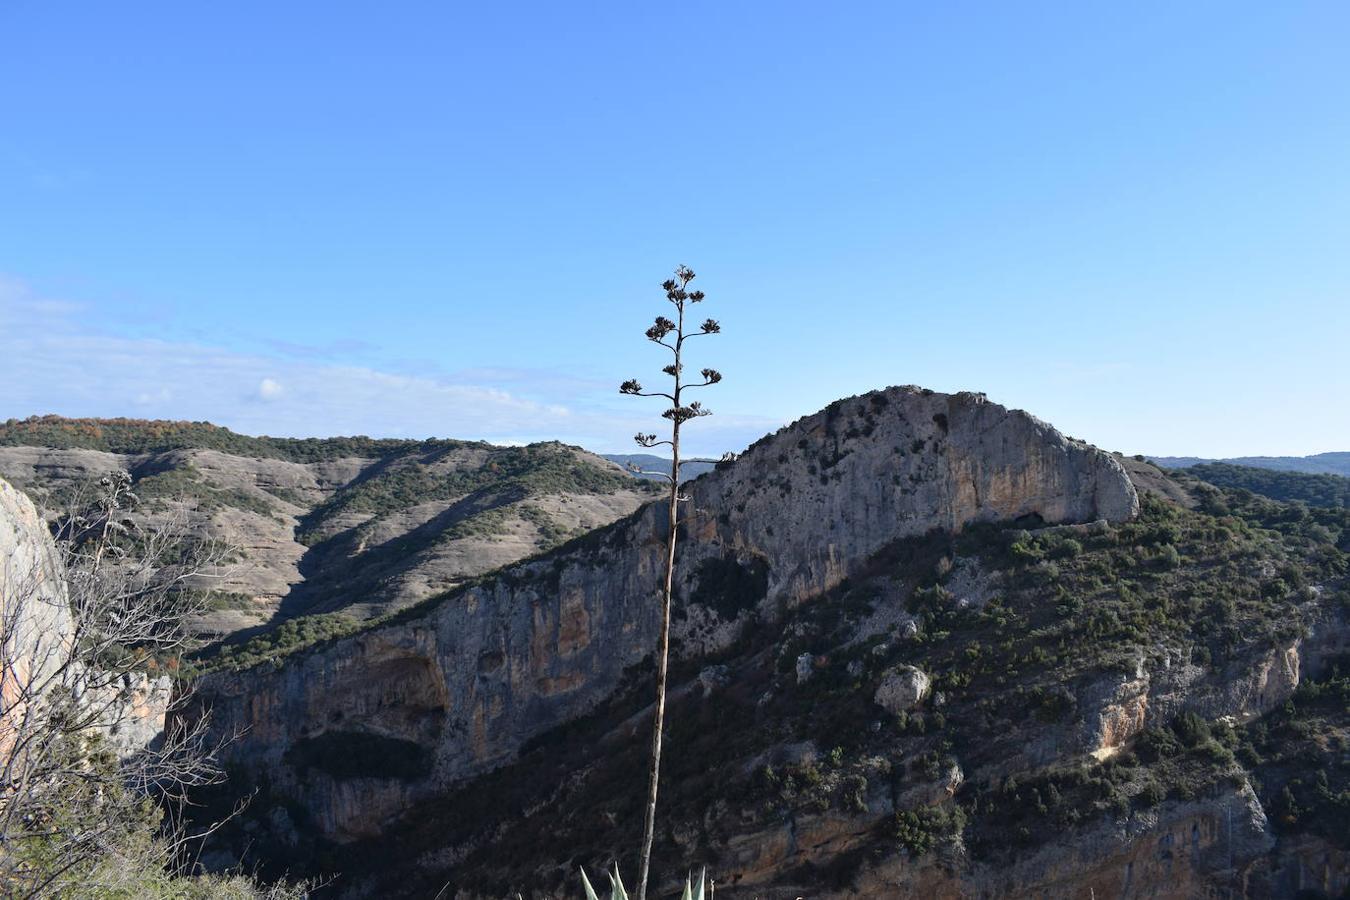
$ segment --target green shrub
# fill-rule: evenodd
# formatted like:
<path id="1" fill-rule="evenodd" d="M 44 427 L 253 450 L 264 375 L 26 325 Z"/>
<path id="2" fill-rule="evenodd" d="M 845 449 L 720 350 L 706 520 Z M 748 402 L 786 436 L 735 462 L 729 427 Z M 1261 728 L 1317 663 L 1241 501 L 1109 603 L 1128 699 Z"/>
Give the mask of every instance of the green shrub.
<path id="1" fill-rule="evenodd" d="M 966 815 L 960 806 L 946 807 L 925 807 L 915 810 L 906 810 L 896 813 L 893 822 L 893 834 L 898 843 L 917 857 L 925 854 L 939 843 L 951 839 L 960 834 L 966 825 Z"/>
<path id="2" fill-rule="evenodd" d="M 239 669 L 247 668 L 265 661 L 280 659 L 298 650 L 354 633 L 361 628 L 362 623 L 350 616 L 338 613 L 297 617 L 284 622 L 271 631 L 256 636 L 241 644 L 224 644 L 215 648 L 215 654 L 197 658 L 192 662 L 202 671 L 220 667 Z"/>
<path id="3" fill-rule="evenodd" d="M 1182 746 L 1173 731 L 1156 728 L 1146 728 L 1140 735 L 1135 744 L 1135 749 L 1139 757 L 1148 764 L 1173 757 L 1182 752 Z"/>
<path id="4" fill-rule="evenodd" d="M 1150 779 L 1139 792 L 1136 797 L 1141 807 L 1146 808 L 1156 807 L 1166 799 L 1166 790 L 1155 780 Z"/>
<path id="5" fill-rule="evenodd" d="M 1171 728 L 1183 746 L 1190 748 L 1196 748 L 1209 741 L 1211 734 L 1209 726 L 1202 718 L 1193 712 L 1187 711 L 1179 715 L 1172 723 Z"/>

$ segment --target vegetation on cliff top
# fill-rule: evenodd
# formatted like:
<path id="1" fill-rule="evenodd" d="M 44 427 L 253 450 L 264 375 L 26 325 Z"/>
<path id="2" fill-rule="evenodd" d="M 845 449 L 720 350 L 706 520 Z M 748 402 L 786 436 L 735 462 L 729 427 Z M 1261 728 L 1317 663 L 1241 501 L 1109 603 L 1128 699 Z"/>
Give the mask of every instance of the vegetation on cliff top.
<path id="1" fill-rule="evenodd" d="M 1210 458 L 1153 456 L 1148 458 L 1154 463 L 1170 469 L 1182 469 L 1200 464 L 1221 463 L 1238 466 L 1314 474 L 1336 474 L 1350 477 L 1350 451 L 1337 451 L 1298 457 L 1291 456 L 1273 457 L 1235 457 L 1219 459 Z"/>
<path id="2" fill-rule="evenodd" d="M 656 486 L 633 478 L 618 468 L 594 464 L 574 449 L 558 443 L 543 443 L 519 447 L 487 447 L 487 457 L 475 466 L 453 466 L 437 465 L 441 452 L 412 454 L 395 458 L 368 475 L 346 485 L 305 516 L 299 536 L 302 541 L 313 541 L 327 522 L 345 514 L 384 514 L 425 502 L 452 499 L 488 489 L 508 500 L 560 493 L 610 494 L 624 489 L 656 493 Z"/>
<path id="3" fill-rule="evenodd" d="M 128 418 L 73 418 L 45 415 L 0 422 L 0 446 L 34 446 L 61 449 L 87 449 L 120 454 L 140 454 L 192 449 L 209 449 L 242 456 L 279 459 L 304 463 L 351 457 L 374 458 L 417 451 L 428 452 L 471 446 L 491 447 L 486 443 L 444 439 L 378 439 L 361 436 L 322 438 L 282 438 L 243 435 L 207 422 L 132 419 Z"/>
<path id="4" fill-rule="evenodd" d="M 1290 472 L 1221 463 L 1206 463 L 1193 466 L 1175 473 L 1184 477 L 1191 476 L 1224 489 L 1241 489 L 1279 501 L 1304 503 L 1311 506 L 1334 507 L 1350 507 L 1350 477 L 1339 475 Z"/>

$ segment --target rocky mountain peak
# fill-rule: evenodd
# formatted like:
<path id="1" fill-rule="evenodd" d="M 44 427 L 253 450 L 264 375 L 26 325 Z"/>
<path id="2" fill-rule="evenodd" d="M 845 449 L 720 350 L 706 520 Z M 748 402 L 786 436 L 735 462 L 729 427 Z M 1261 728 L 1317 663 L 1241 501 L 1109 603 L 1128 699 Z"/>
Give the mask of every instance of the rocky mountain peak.
<path id="1" fill-rule="evenodd" d="M 596 707 L 621 685 L 625 671 L 649 656 L 656 641 L 664 511 L 653 502 L 624 520 L 406 611 L 368 630 L 257 668 L 212 674 L 201 682 L 200 701 L 214 710 L 217 729 L 246 735 L 227 750 L 235 763 L 266 773 L 273 790 L 306 805 L 329 839 L 343 841 L 370 835 L 410 803 L 510 760 L 525 742 Z M 753 621 L 770 621 L 838 585 L 895 541 L 997 519 L 1052 523 L 1128 520 L 1140 507 L 1133 487 L 1116 459 L 1020 411 L 1010 411 L 976 394 L 946 394 L 900 386 L 840 401 L 757 442 L 736 460 L 689 483 L 683 514 L 677 640 L 682 658 L 724 650 Z M 303 763 L 347 742 L 371 743 L 418 760 L 416 770 L 352 795 L 351 783 Z"/>

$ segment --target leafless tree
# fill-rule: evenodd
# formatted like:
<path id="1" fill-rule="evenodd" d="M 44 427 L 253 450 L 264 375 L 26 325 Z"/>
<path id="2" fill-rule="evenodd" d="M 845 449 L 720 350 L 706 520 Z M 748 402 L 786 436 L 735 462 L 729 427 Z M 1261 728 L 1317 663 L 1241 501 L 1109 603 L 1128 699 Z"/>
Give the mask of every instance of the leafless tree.
<path id="1" fill-rule="evenodd" d="M 203 610 L 202 580 L 221 570 L 228 548 L 188 537 L 188 507 L 177 502 L 154 527 L 136 527 L 126 513 L 136 501 L 128 474 L 119 471 L 103 477 L 89 496 L 78 496 L 60 521 L 54 546 L 40 547 L 30 565 L 21 560 L 0 572 L 0 679 L 4 702 L 0 714 L 0 895 L 27 898 L 90 893 L 97 887 L 89 879 L 118 879 L 150 856 L 169 864 L 187 838 L 179 823 L 186 790 L 219 777 L 205 738 L 207 723 L 167 715 L 168 729 L 156 735 L 160 711 L 169 712 L 170 681 L 147 674 L 153 663 L 175 663 L 189 639 L 184 622 Z M 145 841 L 159 822 L 161 833 L 152 846 Z"/>
<path id="2" fill-rule="evenodd" d="M 680 494 L 680 441 L 682 424 L 712 414 L 698 400 L 685 403 L 684 392 L 717 384 L 723 377 L 715 369 L 702 368 L 700 381 L 686 381 L 683 376 L 685 340 L 720 333 L 720 324 L 710 317 L 695 329 L 686 330 L 686 313 L 689 306 L 704 301 L 703 291 L 688 291 L 688 284 L 696 277 L 693 271 L 681 264 L 673 277 L 662 284 L 667 299 L 675 309 L 675 319 L 657 315 L 654 323 L 646 332 L 647 339 L 668 349 L 674 360 L 661 371 L 672 379 L 671 391 L 646 391 L 637 380 L 625 381 L 620 388 L 621 393 L 634 396 L 663 398 L 671 404 L 661 415 L 671 423 L 669 439 L 659 439 L 656 433 L 640 433 L 634 436 L 638 445 L 647 448 L 670 447 L 671 461 L 669 472 L 646 473 L 666 478 L 669 482 L 667 551 L 662 599 L 661 622 L 657 653 L 657 689 L 650 763 L 649 784 L 641 849 L 637 898 L 645 900 L 654 832 L 667 686 L 672 593 L 680 502 L 687 499 Z"/>

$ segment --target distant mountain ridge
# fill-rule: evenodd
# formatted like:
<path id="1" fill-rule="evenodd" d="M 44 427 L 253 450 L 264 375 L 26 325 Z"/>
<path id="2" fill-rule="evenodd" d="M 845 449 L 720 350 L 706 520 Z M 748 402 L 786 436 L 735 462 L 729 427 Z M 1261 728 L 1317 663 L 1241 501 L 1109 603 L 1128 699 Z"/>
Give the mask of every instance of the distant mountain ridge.
<path id="1" fill-rule="evenodd" d="M 432 438 L 428 439 L 372 438 L 365 436 L 345 436 L 322 438 L 286 438 L 244 435 L 206 421 L 154 420 L 127 418 L 70 418 L 54 415 L 42 415 L 19 419 L 12 418 L 0 423 L 0 446 L 30 446 L 60 449 L 86 449 L 119 454 L 158 453 L 189 449 L 216 450 L 234 455 L 286 460 L 293 462 L 313 462 L 351 457 L 374 457 L 412 450 L 431 450 L 474 446 L 491 447 L 487 442 Z"/>
<path id="2" fill-rule="evenodd" d="M 1314 506 L 1333 508 L 1340 507 L 1350 508 L 1350 477 L 1331 474 L 1314 474 L 1219 463 L 1203 463 L 1183 469 L 1184 475 L 1177 477 L 1191 476 L 1221 488 L 1246 490 L 1282 502 L 1299 502 Z"/>
<path id="3" fill-rule="evenodd" d="M 1148 456 L 1149 460 L 1164 468 L 1186 468 L 1200 464 L 1217 463 L 1310 474 L 1327 474 L 1350 476 L 1350 452 L 1338 451 L 1299 457 L 1289 456 L 1258 456 L 1223 458 Z"/>
<path id="4" fill-rule="evenodd" d="M 671 459 L 651 454 L 602 454 L 604 458 L 616 463 L 640 478 L 659 481 L 663 480 L 658 473 L 665 473 L 669 471 Z M 681 461 L 681 482 L 696 478 L 715 468 L 716 461 L 709 459 L 694 458 Z M 642 471 L 632 472 L 630 466 L 635 466 Z"/>
<path id="5" fill-rule="evenodd" d="M 615 464 L 580 448 L 554 442 L 508 447 L 454 439 L 278 438 L 242 435 L 211 423 L 125 419 L 72 419 L 44 416 L 0 422 L 0 473 L 51 512 L 64 510 L 79 489 L 111 470 L 128 470 L 140 503 L 131 511 L 132 522 L 149 525 L 186 500 L 192 533 L 239 549 L 234 566 L 199 588 L 208 592 L 211 612 L 193 625 L 204 637 L 266 627 L 299 614 L 338 613 L 360 618 L 396 609 L 627 515 L 660 492 L 655 483 L 638 480 Z"/>
<path id="6" fill-rule="evenodd" d="M 351 436 L 296 438 L 245 435 L 206 421 L 158 420 L 127 418 L 70 418 L 54 415 L 42 415 L 18 419 L 12 418 L 0 423 L 0 446 L 29 446 L 62 449 L 85 449 L 118 454 L 157 453 L 191 449 L 210 449 L 237 455 L 305 463 L 353 457 L 378 457 L 395 453 L 492 445 L 486 442 L 441 438 L 415 439 Z M 653 454 L 634 453 L 630 454 L 597 454 L 641 479 L 659 479 L 655 472 L 668 471 L 670 459 Z M 716 460 L 693 458 L 681 460 L 682 481 L 695 478 L 713 469 Z M 644 471 L 632 472 L 633 465 Z"/>

